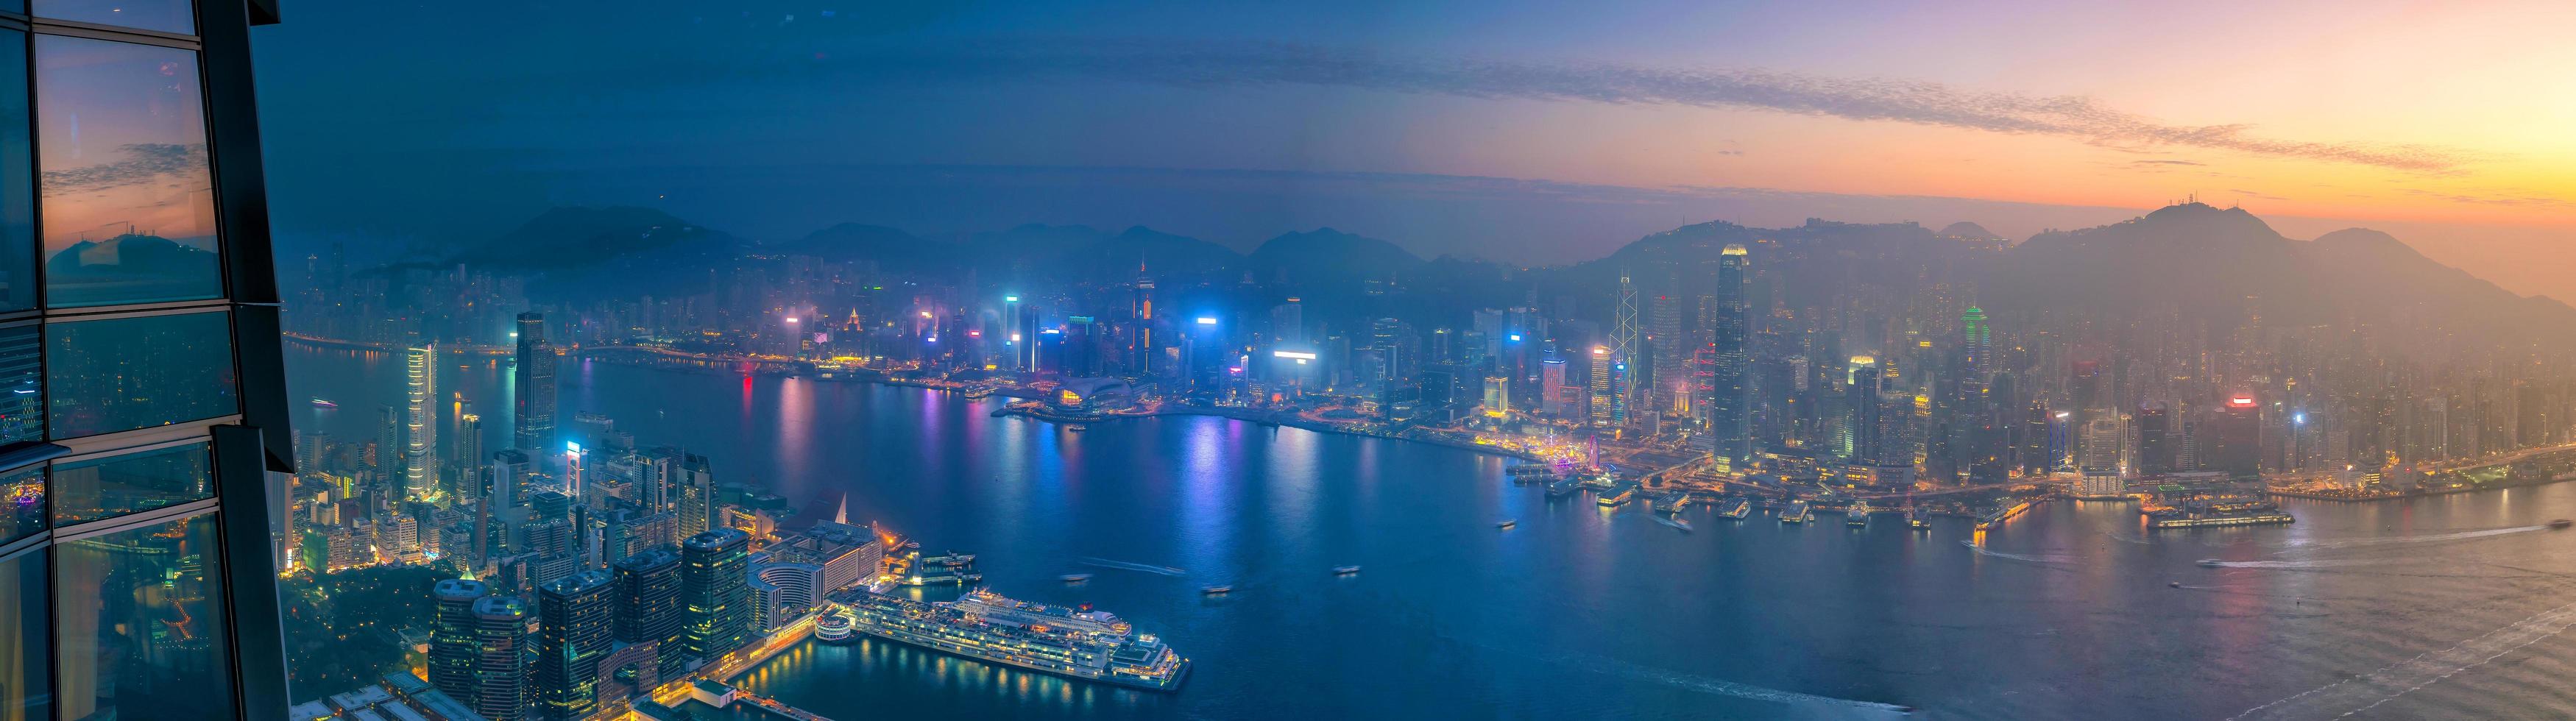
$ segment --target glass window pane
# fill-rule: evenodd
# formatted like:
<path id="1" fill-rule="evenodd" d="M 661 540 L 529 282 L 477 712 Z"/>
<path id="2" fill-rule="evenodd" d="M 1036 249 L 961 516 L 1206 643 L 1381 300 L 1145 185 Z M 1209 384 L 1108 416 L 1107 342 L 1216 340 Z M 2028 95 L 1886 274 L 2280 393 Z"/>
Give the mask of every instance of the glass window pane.
<path id="1" fill-rule="evenodd" d="M 45 555 L 40 550 L 0 562 L 0 721 L 40 721 L 48 718 L 51 697 L 49 666 L 46 655 L 50 638 L 47 626 L 49 596 L 45 591 Z"/>
<path id="2" fill-rule="evenodd" d="M 73 438 L 234 414 L 238 408 L 227 312 L 212 312 L 45 324 L 47 343 L 46 384 L 51 402 L 48 421 L 54 438 Z"/>
<path id="3" fill-rule="evenodd" d="M 45 427 L 41 390 L 41 343 L 36 325 L 0 328 L 0 444 L 45 439 Z"/>
<path id="4" fill-rule="evenodd" d="M 215 219 L 196 56 L 192 51 L 43 34 L 35 40 L 38 154 L 41 164 L 41 229 L 49 306 L 68 307 L 218 298 L 222 292 Z"/>
<path id="5" fill-rule="evenodd" d="M 36 278 L 33 271 L 36 261 L 34 216 L 35 206 L 31 129 L 24 64 L 27 34 L 12 30 L 0 30 L 0 311 L 29 309 L 35 307 Z M 17 4 L 0 2 L 0 10 Z"/>
<path id="6" fill-rule="evenodd" d="M 223 720 L 236 717 L 227 692 L 231 687 L 228 642 L 214 514 L 206 514 L 56 545 L 56 602 L 59 667 L 55 700 L 63 719 L 153 719 L 161 721 Z"/>
<path id="7" fill-rule="evenodd" d="M 209 445 L 199 443 L 91 460 L 54 464 L 52 471 L 55 517 L 61 524 L 99 519 L 211 497 Z"/>
<path id="8" fill-rule="evenodd" d="M 196 34 L 191 0 L 35 0 L 33 14 L 37 17 L 110 25 L 188 35 Z M 13 0 L 8 4 L 15 5 L 20 0 Z"/>
<path id="9" fill-rule="evenodd" d="M 47 515 L 45 467 L 39 464 L 0 476 L 0 543 L 5 543 L 46 528 Z M 6 712 L 0 712 L 0 721 L 7 721 Z M 0 678 L 5 678 L 5 672 L 0 672 Z"/>

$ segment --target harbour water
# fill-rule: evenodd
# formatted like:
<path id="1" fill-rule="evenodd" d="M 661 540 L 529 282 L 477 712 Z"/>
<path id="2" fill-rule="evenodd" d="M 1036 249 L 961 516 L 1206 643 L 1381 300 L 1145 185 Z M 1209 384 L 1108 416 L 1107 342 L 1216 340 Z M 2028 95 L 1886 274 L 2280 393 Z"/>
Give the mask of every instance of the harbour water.
<path id="1" fill-rule="evenodd" d="M 876 520 L 939 549 L 975 552 L 987 585 L 1018 599 L 1104 608 L 1171 642 L 1195 667 L 1178 694 L 1157 694 L 1060 679 L 876 641 L 800 647 L 741 677 L 745 688 L 827 716 L 1012 719 L 1621 718 L 1875 718 L 1916 706 L 1926 718 L 2333 718 L 2508 718 L 2576 716 L 2576 640 L 2558 633 L 2576 622 L 2576 531 L 2545 531 L 2547 519 L 2576 516 L 2576 483 L 2376 504 L 2287 501 L 2295 526 L 2146 531 L 2131 505 L 2094 501 L 2046 503 L 1980 537 L 1966 519 L 1936 518 L 1919 534 L 1891 513 L 1858 530 L 1835 521 L 1784 525 L 1762 513 L 1738 522 L 1700 505 L 1681 513 L 1695 533 L 1655 523 L 1642 503 L 1613 508 L 1509 483 L 1500 459 L 1454 449 L 1191 416 L 1095 424 L 1081 434 L 1027 419 L 990 417 L 994 403 L 919 389 L 566 361 L 561 416 L 600 411 L 645 443 L 687 445 L 729 482 L 759 482 L 792 499 L 845 490 L 853 520 Z M 366 439 L 402 389 L 399 357 L 288 348 L 299 430 Z M 508 439 L 507 361 L 451 358 L 439 387 L 471 399 L 493 448 Z M 330 397 L 336 410 L 300 403 L 302 396 Z M 1197 592 L 1209 584 L 1235 587 L 1219 598 Z"/>

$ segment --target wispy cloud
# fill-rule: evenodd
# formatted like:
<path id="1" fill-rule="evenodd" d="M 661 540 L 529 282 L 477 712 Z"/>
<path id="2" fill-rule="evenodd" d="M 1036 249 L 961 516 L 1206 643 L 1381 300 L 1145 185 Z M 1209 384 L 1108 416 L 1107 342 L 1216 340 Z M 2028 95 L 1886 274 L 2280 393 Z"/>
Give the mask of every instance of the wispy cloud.
<path id="1" fill-rule="evenodd" d="M 2414 189 L 2402 189 L 2405 194 L 2467 204 L 2554 209 L 2576 209 L 2576 202 L 2566 199 L 2533 195 L 2525 195 L 2512 191 L 2502 191 L 2492 195 L 2466 195 Z"/>
<path id="2" fill-rule="evenodd" d="M 104 163 L 44 172 L 42 179 L 46 193 L 86 192 L 149 183 L 161 178 L 174 176 L 204 182 L 209 168 L 205 145 L 199 144 L 129 144 L 117 147 L 119 159 Z"/>
<path id="3" fill-rule="evenodd" d="M 2091 98 L 2073 95 L 2041 96 L 1971 90 L 1920 80 L 1834 77 L 1770 70 L 1678 68 L 1592 62 L 1523 62 L 1425 58 L 1294 45 L 1253 43 L 1202 44 L 1131 41 L 1070 43 L 1046 42 L 960 46 L 916 53 L 859 53 L 862 60 L 899 66 L 899 72 L 1017 76 L 1074 75 L 1183 86 L 1318 85 L 1468 97 L 1755 109 L 1867 121 L 1897 122 L 2007 133 L 2066 137 L 2113 148 L 2200 148 L 2263 156 L 2372 166 L 2421 173 L 2453 173 L 2472 158 L 2458 150 L 2422 145 L 2309 141 L 2260 137 L 2250 124 L 2175 125 L 2109 107 Z"/>
<path id="4" fill-rule="evenodd" d="M 2202 166 L 2206 164 L 2189 160 L 2167 159 L 2158 159 L 2156 160 L 2136 160 L 2131 162 L 2138 165 L 2163 165 L 2186 166 Z"/>

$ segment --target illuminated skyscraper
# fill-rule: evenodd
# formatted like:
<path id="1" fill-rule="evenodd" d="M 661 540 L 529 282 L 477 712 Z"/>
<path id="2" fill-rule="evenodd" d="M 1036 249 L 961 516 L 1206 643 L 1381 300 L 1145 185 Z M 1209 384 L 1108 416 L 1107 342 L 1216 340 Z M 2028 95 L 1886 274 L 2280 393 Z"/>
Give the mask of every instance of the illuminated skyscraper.
<path id="1" fill-rule="evenodd" d="M 403 447 L 404 488 L 406 500 L 429 500 L 438 494 L 438 407 L 440 403 L 436 382 L 438 353 L 435 342 L 409 348 L 406 357 L 406 410 Z"/>
<path id="2" fill-rule="evenodd" d="M 1849 439 L 1845 453 L 1853 464 L 1875 464 L 1889 461 L 1881 455 L 1886 442 L 1881 433 L 1884 424 L 1881 417 L 1886 410 L 1881 400 L 1883 389 L 1883 373 L 1875 356 L 1852 356 L 1849 362 L 1846 395 L 1848 410 L 1847 432 Z"/>
<path id="3" fill-rule="evenodd" d="M 515 596 L 484 596 L 473 603 L 473 682 L 470 696 L 458 697 L 484 718 L 491 721 L 515 721 L 525 718 L 529 706 L 526 638 L 527 604 Z"/>
<path id="4" fill-rule="evenodd" d="M 1750 322 L 1746 288 L 1749 253 L 1742 245 L 1730 244 L 1721 251 L 1715 288 L 1710 373 L 1706 398 L 1701 402 L 1709 443 L 1704 447 L 1730 467 L 1739 467 L 1751 457 L 1751 397 L 1749 385 L 1751 362 L 1748 346 Z"/>
<path id="5" fill-rule="evenodd" d="M 515 364 L 513 372 L 514 394 L 514 447 L 540 457 L 556 448 L 556 396 L 555 373 L 558 359 L 553 347 L 546 339 L 543 317 L 541 313 L 528 312 L 518 314 Z"/>
<path id="6" fill-rule="evenodd" d="M 428 680 L 435 687 L 460 700 L 471 699 L 473 695 L 477 653 L 475 602 L 491 594 L 488 585 L 475 580 L 450 579 L 439 581 L 432 589 L 432 622 L 427 665 Z"/>
<path id="7" fill-rule="evenodd" d="M 552 719 L 573 720 L 588 717 L 597 707 L 596 679 L 600 660 L 607 655 L 613 635 L 616 585 L 607 571 L 588 570 L 538 587 L 539 626 L 535 674 L 540 715 Z"/>
<path id="8" fill-rule="evenodd" d="M 613 617 L 614 640 L 631 644 L 656 643 L 662 670 L 669 671 L 680 669 L 686 657 L 680 588 L 681 555 L 667 547 L 656 546 L 615 561 L 613 574 L 617 607 Z"/>
<path id="9" fill-rule="evenodd" d="M 733 528 L 718 528 L 691 536 L 681 543 L 680 593 L 684 639 L 689 654 L 701 659 L 713 659 L 739 646 L 751 637 L 752 601 L 748 579 L 749 535 Z"/>

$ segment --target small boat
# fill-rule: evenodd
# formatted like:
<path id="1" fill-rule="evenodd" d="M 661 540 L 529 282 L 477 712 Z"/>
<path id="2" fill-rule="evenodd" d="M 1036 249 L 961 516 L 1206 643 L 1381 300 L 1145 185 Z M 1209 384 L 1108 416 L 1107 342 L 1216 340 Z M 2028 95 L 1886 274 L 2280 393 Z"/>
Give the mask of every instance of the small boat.
<path id="1" fill-rule="evenodd" d="M 1229 593 L 1234 589 L 1229 585 L 1217 585 L 1215 586 L 1206 586 L 1201 589 L 1202 593 L 1206 595 L 1221 595 Z"/>
<path id="2" fill-rule="evenodd" d="M 2576 520 L 2562 518 L 2549 521 L 2546 526 L 2552 530 L 2562 530 L 2576 525 Z"/>
<path id="3" fill-rule="evenodd" d="M 1083 432 L 1088 430 L 1087 425 L 1077 424 L 1073 424 L 1065 426 L 1065 430 L 1072 432 Z"/>
<path id="4" fill-rule="evenodd" d="M 1517 523 L 1516 519 L 1506 519 L 1497 523 L 1496 526 L 1499 529 L 1509 529 L 1514 527 Z"/>
<path id="5" fill-rule="evenodd" d="M 337 408 L 337 403 L 320 397 L 314 397 L 309 400 L 312 406 L 323 408 Z"/>
<path id="6" fill-rule="evenodd" d="M 1362 568 L 1357 565 L 1345 565 L 1332 568 L 1333 575 L 1352 575 L 1358 573 Z"/>
<path id="7" fill-rule="evenodd" d="M 1693 530 L 1692 526 L 1686 521 L 1678 518 L 1658 515 L 1650 517 L 1658 523 L 1687 533 Z"/>
<path id="8" fill-rule="evenodd" d="M 1093 574 L 1085 573 L 1075 573 L 1073 574 L 1066 574 L 1060 577 L 1062 581 L 1069 584 L 1082 583 L 1092 578 Z"/>
<path id="9" fill-rule="evenodd" d="M 2211 558 L 2207 559 L 2201 559 L 2195 563 L 2201 567 L 2214 568 L 2219 568 L 2224 566 L 2224 562 L 2219 559 Z"/>
<path id="10" fill-rule="evenodd" d="M 2181 584 L 2177 581 L 2173 581 L 2168 584 L 2170 588 L 2181 588 Z"/>

